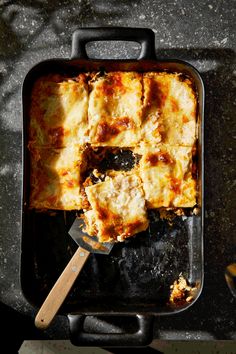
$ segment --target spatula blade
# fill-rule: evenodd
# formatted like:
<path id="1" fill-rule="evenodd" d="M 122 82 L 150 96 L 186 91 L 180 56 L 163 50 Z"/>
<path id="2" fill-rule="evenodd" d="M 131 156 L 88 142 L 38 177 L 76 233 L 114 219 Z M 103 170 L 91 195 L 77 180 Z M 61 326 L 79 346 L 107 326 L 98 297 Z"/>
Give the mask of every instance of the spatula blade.
<path id="1" fill-rule="evenodd" d="M 77 217 L 71 227 L 69 231 L 70 236 L 71 236 L 76 243 L 81 247 L 92 253 L 100 254 L 104 254 L 108 255 L 113 247 L 114 243 L 102 243 L 98 241 L 97 237 L 91 236 L 84 232 L 83 231 L 84 227 L 85 229 L 85 224 L 83 219 Z"/>

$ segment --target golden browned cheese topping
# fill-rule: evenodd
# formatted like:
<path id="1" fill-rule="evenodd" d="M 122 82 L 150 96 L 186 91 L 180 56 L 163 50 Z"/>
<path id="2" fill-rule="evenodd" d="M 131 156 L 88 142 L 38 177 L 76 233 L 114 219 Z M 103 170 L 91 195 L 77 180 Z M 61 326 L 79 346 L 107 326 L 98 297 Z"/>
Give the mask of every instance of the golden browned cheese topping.
<path id="1" fill-rule="evenodd" d="M 132 121 L 127 117 L 125 117 L 120 119 L 118 118 L 111 124 L 107 124 L 109 123 L 105 122 L 98 124 L 97 129 L 97 142 L 99 143 L 103 143 L 110 140 L 122 132 L 124 132 L 128 129 L 131 129 L 133 125 Z"/>
<path id="2" fill-rule="evenodd" d="M 142 75 L 134 72 L 112 72 L 106 74 L 91 83 L 91 91 L 89 99 L 89 106 L 88 110 L 90 134 L 89 135 L 91 144 L 95 146 L 112 146 L 127 147 L 134 146 L 140 141 L 140 132 L 142 108 Z"/>
<path id="3" fill-rule="evenodd" d="M 88 89 L 85 75 L 81 74 L 73 80 L 64 78 L 58 75 L 50 75 L 39 79 L 35 82 L 32 93 L 30 112 L 29 140 L 31 145 L 53 147 L 64 147 L 70 145 L 86 144 L 88 137 L 88 119 L 87 115 L 88 107 Z"/>
<path id="4" fill-rule="evenodd" d="M 160 142 L 172 145 L 191 146 L 194 144 L 196 136 L 196 104 L 197 106 L 196 96 L 192 88 L 190 80 L 184 79 L 178 74 L 160 73 L 151 72 L 143 74 L 143 90 L 144 94 L 142 124 L 142 140 L 147 144 L 155 144 Z"/>
<path id="5" fill-rule="evenodd" d="M 86 166 L 84 159 L 84 153 L 79 146 L 67 146 L 69 147 L 56 149 L 52 148 L 31 147 L 31 186 L 30 207 L 40 209 L 57 209 L 68 210 L 81 209 L 82 205 L 81 182 L 81 176 Z"/>
<path id="6" fill-rule="evenodd" d="M 108 75 L 107 76 L 106 84 L 101 87 L 101 90 L 104 95 L 109 96 L 113 96 L 113 95 L 118 93 L 122 95 L 124 95 L 125 94 L 127 90 L 126 86 L 124 82 L 124 74 L 123 74 L 120 72 L 114 72 L 116 73 L 111 73 Z"/>
<path id="7" fill-rule="evenodd" d="M 147 209 L 158 208 L 193 208 L 197 203 L 197 153 L 196 148 L 197 98 L 190 80 L 177 73 L 157 72 L 140 73 L 131 71 L 100 73 L 81 73 L 73 78 L 57 75 L 48 75 L 37 80 L 33 86 L 29 114 L 29 145 L 31 165 L 31 180 L 30 207 L 38 209 L 84 210 L 84 218 L 88 234 L 97 236 L 101 242 L 116 240 L 121 241 L 142 231 L 148 227 Z M 139 159 L 129 172 L 118 171 L 117 168 L 100 168 L 111 152 L 114 160 L 122 149 L 132 151 Z"/>
<path id="8" fill-rule="evenodd" d="M 92 209 L 92 214 L 90 211 L 84 214 L 90 229 L 94 225 L 98 231 L 97 236 L 101 242 L 106 242 L 114 240 L 122 241 L 126 238 L 146 229 L 148 226 L 148 221 L 146 211 L 144 195 L 139 177 L 136 175 L 119 174 L 113 178 L 109 178 L 105 181 L 86 188 L 85 190 Z"/>
<path id="9" fill-rule="evenodd" d="M 140 162 L 139 174 L 142 181 L 148 208 L 175 207 L 193 207 L 196 203 L 196 181 L 193 177 L 192 170 L 192 147 L 174 146 L 163 144 L 157 144 L 157 147 L 144 146 L 141 148 L 137 148 L 136 151 L 142 155 Z"/>
<path id="10" fill-rule="evenodd" d="M 151 166 L 155 166 L 156 165 L 160 162 L 167 164 L 169 164 L 173 163 L 173 162 L 170 156 L 167 152 L 161 152 L 157 151 L 159 152 L 147 154 L 146 161 L 150 163 Z"/>

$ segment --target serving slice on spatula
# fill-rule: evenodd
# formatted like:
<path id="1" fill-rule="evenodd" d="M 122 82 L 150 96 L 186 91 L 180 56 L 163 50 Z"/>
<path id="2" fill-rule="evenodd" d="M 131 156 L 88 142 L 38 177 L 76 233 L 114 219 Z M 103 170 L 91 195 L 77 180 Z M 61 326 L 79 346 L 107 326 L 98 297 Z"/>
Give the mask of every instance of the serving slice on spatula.
<path id="1" fill-rule="evenodd" d="M 108 255 L 113 247 L 114 243 L 102 243 L 98 242 L 97 238 L 90 236 L 83 231 L 84 226 L 85 228 L 84 222 L 82 218 L 76 218 L 74 222 L 69 231 L 69 234 L 78 245 L 79 246 L 77 250 L 56 282 L 38 312 L 35 319 L 35 326 L 41 329 L 46 329 L 50 324 L 54 318 L 69 292 L 82 269 L 91 252 L 101 254 Z"/>

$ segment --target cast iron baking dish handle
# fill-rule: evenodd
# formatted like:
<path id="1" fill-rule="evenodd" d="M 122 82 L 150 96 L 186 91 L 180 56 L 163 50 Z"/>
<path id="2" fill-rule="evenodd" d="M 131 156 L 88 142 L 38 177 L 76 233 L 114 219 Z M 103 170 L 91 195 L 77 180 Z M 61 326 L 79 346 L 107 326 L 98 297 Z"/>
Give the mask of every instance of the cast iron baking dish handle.
<path id="1" fill-rule="evenodd" d="M 135 28 L 113 27 L 103 27 L 99 28 L 80 28 L 76 30 L 73 34 L 72 41 L 72 50 L 71 59 L 88 59 L 86 48 L 86 43 L 93 41 L 118 40 L 138 42 L 141 46 L 141 51 L 138 60 L 149 59 L 156 59 L 155 48 L 155 36 L 154 32 L 150 29 L 146 28 Z"/>
<path id="2" fill-rule="evenodd" d="M 70 323 L 70 339 L 72 344 L 78 346 L 112 346 L 116 347 L 135 346 L 145 346 L 151 343 L 153 339 L 153 316 L 139 315 L 134 315 L 137 319 L 138 323 L 138 330 L 133 333 L 124 333 L 122 330 L 119 334 L 106 322 L 101 324 L 97 318 L 93 316 L 79 315 L 68 315 Z M 92 321 L 91 330 L 89 327 L 89 332 L 85 332 L 83 328 L 86 317 L 91 317 Z M 128 320 L 130 316 L 117 315 L 120 319 L 121 316 L 123 321 Z M 99 316 L 100 319 L 103 316 Z M 102 331 L 104 333 L 98 333 Z M 112 317 L 112 315 L 108 317 Z"/>

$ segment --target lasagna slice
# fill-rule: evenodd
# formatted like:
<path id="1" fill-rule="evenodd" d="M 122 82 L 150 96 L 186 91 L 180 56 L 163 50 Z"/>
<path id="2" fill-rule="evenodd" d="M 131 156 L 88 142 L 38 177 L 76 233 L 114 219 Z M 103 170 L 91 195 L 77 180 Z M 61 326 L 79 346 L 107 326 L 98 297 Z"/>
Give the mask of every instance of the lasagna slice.
<path id="1" fill-rule="evenodd" d="M 143 103 L 142 134 L 142 141 L 149 144 L 155 144 L 160 142 L 172 145 L 191 146 L 194 144 L 196 136 L 196 99 L 195 94 L 191 86 L 191 82 L 187 79 L 183 80 L 181 75 L 177 74 L 150 72 L 143 75 L 143 88 L 144 92 Z"/>
<path id="2" fill-rule="evenodd" d="M 143 187 L 148 208 L 173 207 L 193 207 L 196 203 L 196 181 L 192 175 L 192 147 L 173 146 L 160 144 L 155 147 L 150 147 L 142 148 L 142 151 L 138 151 L 143 155 L 141 156 L 139 173 L 143 183 Z"/>
<path id="3" fill-rule="evenodd" d="M 29 135 L 30 145 L 38 146 L 57 147 L 63 147 L 74 144 L 84 144 L 88 139 L 88 119 L 87 115 L 88 105 L 88 89 L 86 81 L 86 75 L 80 74 L 74 79 L 66 79 L 59 75 L 51 75 L 38 79 L 35 84 L 32 91 L 30 111 L 30 124 Z"/>
<path id="4" fill-rule="evenodd" d="M 87 226 L 86 231 L 91 235 L 97 236 L 100 242 L 118 241 L 122 241 L 127 238 L 142 231 L 146 230 L 149 224 L 147 217 L 143 190 L 141 186 L 141 179 L 136 175 L 130 175 L 120 174 L 113 178 L 107 177 L 106 181 L 84 188 L 92 209 L 84 213 L 85 221 Z"/>
<path id="5" fill-rule="evenodd" d="M 45 148 L 31 147 L 30 151 L 31 157 L 31 178 L 30 207 L 38 209 L 56 209 L 67 210 L 82 209 L 81 176 L 86 166 L 84 156 L 85 152 L 78 146 L 69 146 L 65 148 Z"/>
<path id="6" fill-rule="evenodd" d="M 90 141 L 93 146 L 109 146 L 130 147 L 135 146 L 140 139 L 141 114 L 142 108 L 141 100 L 142 96 L 142 78 L 141 74 L 133 72 L 109 72 L 103 76 L 91 81 L 91 91 L 89 99 L 88 115 L 89 117 Z"/>

